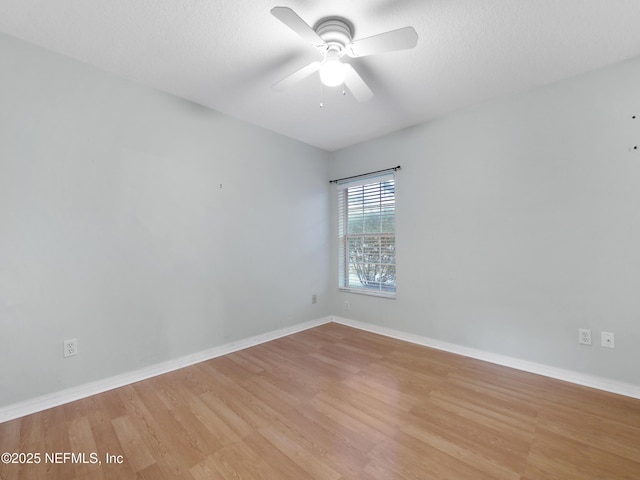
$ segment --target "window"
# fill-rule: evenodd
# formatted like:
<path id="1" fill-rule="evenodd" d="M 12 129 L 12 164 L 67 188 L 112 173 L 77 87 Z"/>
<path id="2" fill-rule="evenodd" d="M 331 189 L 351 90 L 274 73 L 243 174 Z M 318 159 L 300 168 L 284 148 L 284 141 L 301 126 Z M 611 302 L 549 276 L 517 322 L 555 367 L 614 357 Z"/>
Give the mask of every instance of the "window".
<path id="1" fill-rule="evenodd" d="M 395 211 L 395 183 L 393 174 L 338 185 L 339 205 L 339 290 L 382 296 L 395 297 L 396 289 Z"/>

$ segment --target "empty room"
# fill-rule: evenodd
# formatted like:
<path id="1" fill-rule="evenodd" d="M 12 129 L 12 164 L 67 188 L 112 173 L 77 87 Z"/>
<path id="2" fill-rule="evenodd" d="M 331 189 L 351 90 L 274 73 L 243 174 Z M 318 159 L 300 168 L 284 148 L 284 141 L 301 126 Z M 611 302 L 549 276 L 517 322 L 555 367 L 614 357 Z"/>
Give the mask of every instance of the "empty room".
<path id="1" fill-rule="evenodd" d="M 499 480 L 640 479 L 640 2 L 633 0 L 388 0 L 263 2 L 256 0 L 0 0 L 0 480 L 28 479 Z"/>

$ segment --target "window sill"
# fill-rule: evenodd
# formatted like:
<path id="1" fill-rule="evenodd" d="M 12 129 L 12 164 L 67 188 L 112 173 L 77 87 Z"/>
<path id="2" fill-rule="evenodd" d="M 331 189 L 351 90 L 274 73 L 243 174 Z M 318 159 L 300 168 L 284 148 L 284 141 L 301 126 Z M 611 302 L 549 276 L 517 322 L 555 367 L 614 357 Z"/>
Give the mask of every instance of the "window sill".
<path id="1" fill-rule="evenodd" d="M 389 299 L 396 300 L 396 292 L 389 293 L 385 293 L 374 290 L 354 289 L 346 288 L 342 287 L 338 287 L 338 292 L 357 294 Z"/>

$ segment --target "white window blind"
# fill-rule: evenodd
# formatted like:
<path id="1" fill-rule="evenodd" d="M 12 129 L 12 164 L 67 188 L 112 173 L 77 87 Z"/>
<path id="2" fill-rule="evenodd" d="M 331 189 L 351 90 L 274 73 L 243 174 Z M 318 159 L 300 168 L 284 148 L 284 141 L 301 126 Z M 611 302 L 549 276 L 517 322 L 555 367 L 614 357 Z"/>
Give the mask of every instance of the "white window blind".
<path id="1" fill-rule="evenodd" d="M 395 182 L 393 174 L 360 179 L 356 182 L 338 184 L 339 206 L 339 290 L 391 297 L 395 297 L 396 291 L 395 205 Z"/>

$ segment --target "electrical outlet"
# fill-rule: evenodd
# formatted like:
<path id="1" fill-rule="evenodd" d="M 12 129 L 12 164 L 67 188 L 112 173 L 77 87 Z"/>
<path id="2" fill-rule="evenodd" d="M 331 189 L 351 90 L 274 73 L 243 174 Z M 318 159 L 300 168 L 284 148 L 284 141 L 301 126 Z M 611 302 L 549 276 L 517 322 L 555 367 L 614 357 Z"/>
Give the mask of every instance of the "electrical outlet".
<path id="1" fill-rule="evenodd" d="M 346 310 L 350 310 L 350 302 L 347 300 L 345 300 L 344 305 L 344 309 Z"/>
<path id="2" fill-rule="evenodd" d="M 73 339 L 65 340 L 64 343 L 63 357 L 65 358 L 77 355 L 77 351 L 78 343 L 77 339 Z"/>
<path id="3" fill-rule="evenodd" d="M 591 330 L 587 329 L 579 329 L 579 335 L 578 340 L 580 344 L 588 345 L 592 345 L 591 334 Z"/>
<path id="4" fill-rule="evenodd" d="M 316 304 L 317 302 L 317 296 L 316 294 L 312 294 L 311 298 L 311 302 L 312 304 Z"/>
<path id="5" fill-rule="evenodd" d="M 614 333 L 608 332 L 601 332 L 601 345 L 602 347 L 611 348 L 615 348 L 614 335 Z"/>

